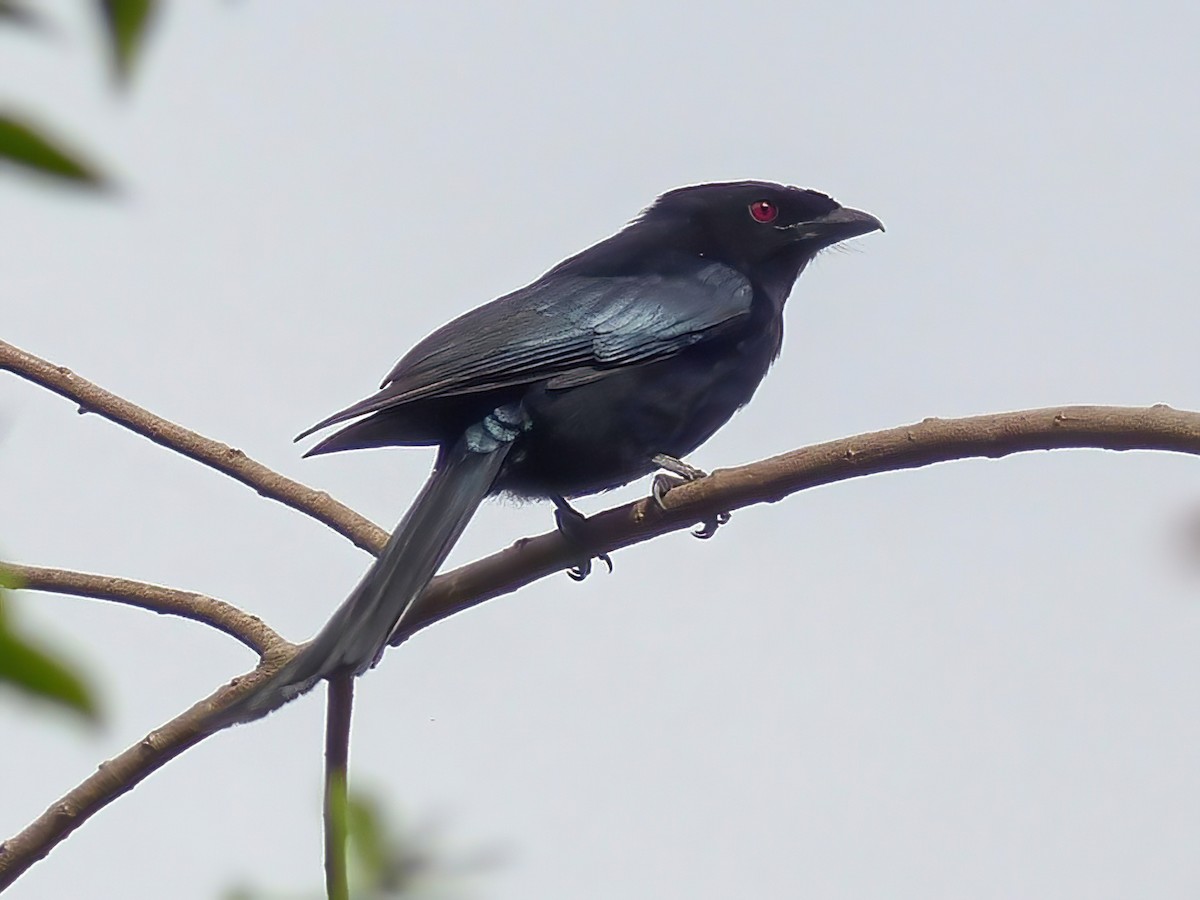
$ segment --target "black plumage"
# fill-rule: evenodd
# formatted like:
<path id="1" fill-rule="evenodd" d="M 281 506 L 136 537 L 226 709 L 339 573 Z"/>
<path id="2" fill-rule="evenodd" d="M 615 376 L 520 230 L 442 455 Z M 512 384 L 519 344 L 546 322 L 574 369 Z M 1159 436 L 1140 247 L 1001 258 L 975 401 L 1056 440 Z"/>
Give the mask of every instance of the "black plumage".
<path id="1" fill-rule="evenodd" d="M 842 207 L 825 194 L 765 182 L 745 181 L 687 187 L 668 192 L 621 232 L 557 265 L 532 284 L 462 315 L 417 344 L 388 375 L 378 393 L 333 415 L 300 437 L 342 421 L 351 423 L 315 446 L 309 454 L 391 445 L 438 445 L 435 471 L 375 564 L 311 644 L 231 714 L 247 720 L 274 706 L 278 697 L 296 693 L 341 669 L 361 673 L 375 662 L 400 619 L 408 614 L 484 496 L 498 492 L 557 501 L 615 487 L 654 471 L 656 455 L 680 458 L 698 447 L 749 400 L 781 348 L 783 303 L 808 262 L 824 247 L 883 227 L 869 214 Z"/>

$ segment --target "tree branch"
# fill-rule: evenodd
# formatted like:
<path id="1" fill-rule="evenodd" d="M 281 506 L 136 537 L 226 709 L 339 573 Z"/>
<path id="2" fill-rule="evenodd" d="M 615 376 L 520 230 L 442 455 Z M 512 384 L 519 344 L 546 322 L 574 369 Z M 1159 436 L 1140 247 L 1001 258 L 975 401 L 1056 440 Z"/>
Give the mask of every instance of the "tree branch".
<path id="1" fill-rule="evenodd" d="M 225 703 L 247 691 L 278 668 L 282 661 L 276 653 L 268 652 L 268 660 L 252 672 L 217 691 L 113 758 L 101 763 L 95 772 L 50 807 L 21 832 L 0 845 L 0 893 L 4 890 L 73 831 L 118 797 L 129 791 L 156 770 L 211 734 L 203 725 L 215 704 Z"/>
<path id="2" fill-rule="evenodd" d="M 919 423 L 813 445 L 744 466 L 714 471 L 709 477 L 671 489 L 662 511 L 648 498 L 589 517 L 581 531 L 584 552 L 598 553 L 616 550 L 711 518 L 714 514 L 764 502 L 775 502 L 801 490 L 858 477 L 970 458 L 998 458 L 1020 452 L 1072 448 L 1170 451 L 1200 456 L 1200 414 L 1159 405 L 1147 408 L 1084 406 L 1055 407 L 957 419 L 929 418 Z M 510 548 L 435 578 L 421 599 L 422 618 L 399 629 L 390 642 L 396 646 L 432 623 L 571 566 L 580 557 L 580 544 L 568 544 L 556 531 L 519 542 Z"/>
<path id="3" fill-rule="evenodd" d="M 0 367 L 75 402 L 81 413 L 94 412 L 163 446 L 219 471 L 252 488 L 265 497 L 278 501 L 325 524 L 368 552 L 377 553 L 388 538 L 387 532 L 325 492 L 316 490 L 282 475 L 247 456 L 243 451 L 205 437 L 156 415 L 76 375 L 65 367 L 57 366 L 0 340 Z"/>
<path id="4" fill-rule="evenodd" d="M 283 650 L 292 646 L 260 619 L 224 601 L 201 594 L 122 578 L 57 569 L 0 562 L 0 571 L 13 574 L 18 580 L 20 588 L 100 599 L 134 606 L 161 614 L 180 616 L 208 625 L 236 639 L 261 656 L 272 650 Z"/>
<path id="5" fill-rule="evenodd" d="M 951 420 L 927 419 L 921 423 L 820 444 L 741 467 L 717 471 L 705 479 L 675 488 L 667 494 L 663 511 L 645 498 L 588 518 L 583 534 L 587 552 L 610 551 L 706 520 L 716 513 L 763 502 L 774 502 L 803 489 L 861 476 L 974 457 L 997 458 L 1019 452 L 1073 447 L 1118 450 L 1160 450 L 1200 455 L 1200 413 L 1179 411 L 1160 405 L 1149 408 L 1061 407 Z M 202 722 L 273 672 L 295 650 L 280 650 L 249 675 L 204 700 L 104 766 L 0 848 L 0 889 L 4 888 L 98 810 L 128 790 L 160 766 L 206 736 Z M 573 565 L 581 551 L 554 532 L 520 542 L 501 552 L 436 578 L 422 599 L 423 617 L 393 636 L 394 645 L 441 619 Z"/>
<path id="6" fill-rule="evenodd" d="M 324 812 L 326 892 L 328 900 L 349 900 L 347 845 L 349 802 L 348 797 L 348 766 L 354 683 L 354 677 L 349 674 L 338 674 L 329 679 L 327 687 L 328 693 L 325 756 L 325 789 Z"/>

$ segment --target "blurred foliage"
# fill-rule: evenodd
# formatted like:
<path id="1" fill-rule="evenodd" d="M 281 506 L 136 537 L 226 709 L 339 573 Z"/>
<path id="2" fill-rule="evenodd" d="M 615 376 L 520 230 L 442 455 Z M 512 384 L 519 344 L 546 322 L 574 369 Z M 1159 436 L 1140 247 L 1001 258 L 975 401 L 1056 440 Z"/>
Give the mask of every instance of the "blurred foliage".
<path id="1" fill-rule="evenodd" d="M 12 0 L 0 0 L 0 23 L 34 27 L 40 27 L 44 24 L 42 19 L 25 4 L 16 2 Z"/>
<path id="2" fill-rule="evenodd" d="M 157 10 L 158 4 L 155 0 L 100 0 L 101 11 L 107 31 L 115 75 L 120 83 L 127 81 L 140 51 L 144 38 Z"/>
<path id="3" fill-rule="evenodd" d="M 28 695 L 51 701 L 92 721 L 99 720 L 94 692 L 83 677 L 58 655 L 32 645 L 13 632 L 9 618 L 12 612 L 5 592 L 18 586 L 0 570 L 0 681 Z M 84 156 L 24 116 L 0 109 L 0 163 L 66 183 L 94 189 L 107 186 L 108 180 Z M 123 81 L 130 72 L 157 6 L 156 0 L 94 0 L 104 26 L 104 38 L 119 80 Z M 0 26 L 22 27 L 35 31 L 47 27 L 43 13 L 31 4 L 14 0 L 0 0 Z"/>
<path id="4" fill-rule="evenodd" d="M 423 900 L 461 896 L 453 884 L 457 879 L 474 871 L 494 867 L 497 861 L 496 854 L 482 855 L 473 861 L 447 863 L 433 846 L 433 839 L 428 829 L 399 830 L 385 813 L 381 799 L 365 792 L 352 790 L 341 815 L 347 828 L 350 895 L 354 900 Z M 265 891 L 248 887 L 238 887 L 225 893 L 222 900 L 317 900 L 325 895 L 323 891 L 297 892 Z"/>
<path id="5" fill-rule="evenodd" d="M 345 813 L 346 834 L 348 838 L 350 879 L 356 895 L 361 891 L 366 896 L 396 897 L 418 896 L 422 880 L 436 870 L 437 864 L 431 849 L 413 833 L 402 837 L 385 818 L 378 800 L 363 792 L 354 792 L 348 798 Z"/>
<path id="6" fill-rule="evenodd" d="M 66 148 L 61 141 L 47 136 L 45 132 L 10 114 L 0 111 L 0 158 L 12 164 L 44 175 L 89 187 L 103 187 L 106 182 L 95 167 L 83 161 L 79 154 Z"/>
<path id="7" fill-rule="evenodd" d="M 99 714 L 94 692 L 85 679 L 58 655 L 29 643 L 12 630 L 8 591 L 21 585 L 0 568 L 0 684 L 6 684 L 20 692 L 29 696 L 54 703 L 77 714 L 90 722 L 98 722 Z"/>
<path id="8" fill-rule="evenodd" d="M 73 185 L 94 188 L 105 186 L 109 182 L 95 166 L 85 161 L 86 155 L 71 148 L 45 128 L 33 124 L 29 117 L 0 109 L 0 159 L 22 170 L 34 172 Z M 110 59 L 116 83 L 122 86 L 127 84 L 159 9 L 158 0 L 93 0 L 102 28 L 102 37 L 106 54 Z M 31 4 L 14 0 L 0 0 L 0 26 L 17 26 L 35 31 L 46 27 L 44 15 Z"/>
<path id="9" fill-rule="evenodd" d="M 442 898 L 453 896 L 451 881 L 457 876 L 496 865 L 495 854 L 483 855 L 470 862 L 447 865 L 434 850 L 428 832 L 400 833 L 384 814 L 379 800 L 363 792 L 351 792 L 339 816 L 346 830 L 351 897 L 356 900 Z M 0 568 L 0 681 L 26 694 L 54 702 L 93 722 L 99 719 L 95 695 L 85 679 L 58 656 L 29 644 L 11 631 L 6 592 L 20 586 Z M 29 118 L 0 109 L 0 162 L 71 184 L 94 189 L 106 187 L 110 181 L 80 153 L 40 126 L 32 125 Z M 93 0 L 99 9 L 107 51 L 117 86 L 126 87 L 161 6 L 157 0 Z M 24 27 L 34 32 L 49 27 L 42 13 L 28 3 L 0 0 L 0 26 Z M 323 891 L 299 894 L 262 891 L 240 886 L 225 893 L 225 900 L 306 900 L 325 896 Z"/>

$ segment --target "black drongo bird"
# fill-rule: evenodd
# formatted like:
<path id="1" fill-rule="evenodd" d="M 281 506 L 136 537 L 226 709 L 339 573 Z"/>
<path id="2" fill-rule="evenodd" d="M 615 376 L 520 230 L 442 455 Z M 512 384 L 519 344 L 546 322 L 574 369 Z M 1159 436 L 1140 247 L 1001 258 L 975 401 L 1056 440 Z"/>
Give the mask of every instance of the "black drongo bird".
<path id="1" fill-rule="evenodd" d="M 883 227 L 875 217 L 840 205 L 822 193 L 764 182 L 745 181 L 688 186 L 667 192 L 622 231 L 556 266 L 531 284 L 461 316 L 417 344 L 389 374 L 378 393 L 326 419 L 300 437 L 332 424 L 357 420 L 312 448 L 310 454 L 389 445 L 437 445 L 438 453 L 433 473 L 372 567 L 314 640 L 267 682 L 229 711 L 229 720 L 250 720 L 336 672 L 362 673 L 375 663 L 402 618 L 413 615 L 415 603 L 484 498 L 496 492 L 552 500 L 558 505 L 560 528 L 570 521 L 567 498 L 608 490 L 675 463 L 715 433 L 752 395 L 781 349 L 784 304 L 799 274 L 821 249 Z"/>

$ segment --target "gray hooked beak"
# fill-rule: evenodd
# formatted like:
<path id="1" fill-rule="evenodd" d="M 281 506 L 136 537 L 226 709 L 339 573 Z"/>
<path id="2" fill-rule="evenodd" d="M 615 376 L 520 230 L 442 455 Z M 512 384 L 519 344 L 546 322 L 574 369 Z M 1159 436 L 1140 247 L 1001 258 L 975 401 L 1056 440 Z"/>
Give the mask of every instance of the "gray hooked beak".
<path id="1" fill-rule="evenodd" d="M 875 231 L 885 231 L 884 226 L 877 218 L 866 212 L 850 208 L 840 207 L 838 209 L 818 218 L 784 227 L 793 233 L 794 239 L 801 241 L 814 241 L 824 245 L 828 245 Z"/>

